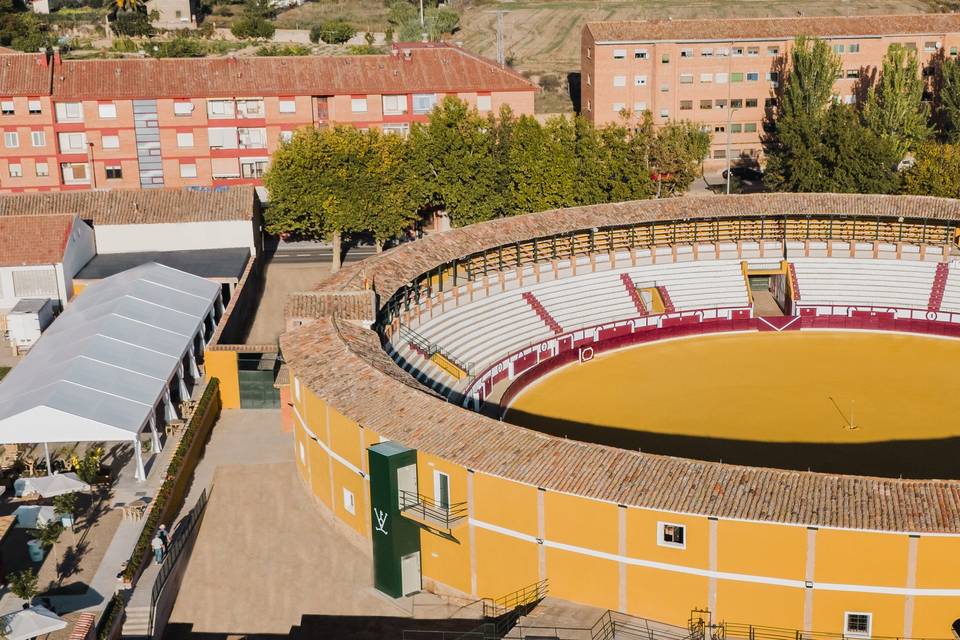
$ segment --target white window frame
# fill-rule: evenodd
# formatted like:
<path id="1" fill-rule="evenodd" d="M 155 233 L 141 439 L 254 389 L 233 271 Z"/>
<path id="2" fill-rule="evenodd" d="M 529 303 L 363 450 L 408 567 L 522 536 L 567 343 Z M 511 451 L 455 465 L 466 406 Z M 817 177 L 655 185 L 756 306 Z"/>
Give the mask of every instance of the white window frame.
<path id="1" fill-rule="evenodd" d="M 31 131 L 31 146 L 35 148 L 46 147 L 45 131 Z"/>
<path id="2" fill-rule="evenodd" d="M 860 51 L 860 44 L 858 43 L 852 43 L 847 45 L 847 52 L 850 53 L 859 53 Z"/>
<path id="3" fill-rule="evenodd" d="M 342 489 L 343 495 L 343 506 L 345 510 L 352 515 L 356 515 L 356 502 L 354 493 L 344 486 Z"/>
<path id="4" fill-rule="evenodd" d="M 176 134 L 177 148 L 192 148 L 195 146 L 194 133 L 192 132 L 177 132 Z"/>
<path id="5" fill-rule="evenodd" d="M 120 149 L 120 140 L 119 135 L 101 135 L 101 147 L 106 150 L 107 149 Z"/>
<path id="6" fill-rule="evenodd" d="M 35 175 L 38 177 L 49 177 L 49 167 L 48 163 L 44 162 L 36 162 L 35 165 Z"/>
<path id="7" fill-rule="evenodd" d="M 642 113 L 647 110 L 647 106 L 646 102 L 642 101 L 634 102 L 633 109 L 635 113 Z"/>
<path id="8" fill-rule="evenodd" d="M 118 117 L 116 104 L 111 102 L 112 103 L 98 103 L 97 107 L 98 109 L 98 117 L 101 119 L 115 119 Z"/>
<path id="9" fill-rule="evenodd" d="M 699 79 L 700 83 L 712 83 L 714 79 L 714 73 L 701 73 Z"/>
<path id="10" fill-rule="evenodd" d="M 712 57 L 714 56 L 714 52 L 713 48 L 704 48 L 702 49 L 701 50 L 701 57 Z"/>
<path id="11" fill-rule="evenodd" d="M 646 49 L 640 48 L 634 50 L 634 59 L 645 60 L 649 58 L 649 51 Z"/>
<path id="12" fill-rule="evenodd" d="M 19 178 L 23 177 L 22 164 L 18 163 L 9 163 L 8 168 L 9 178 Z"/>
<path id="13" fill-rule="evenodd" d="M 672 522 L 658 521 L 657 524 L 657 542 L 658 546 L 679 549 L 686 549 L 687 538 L 686 531 L 686 525 Z M 683 543 L 678 543 L 665 540 L 665 527 L 670 527 L 679 528 L 682 532 Z"/>
<path id="14" fill-rule="evenodd" d="M 680 51 L 680 58 L 693 58 L 695 54 L 694 53 L 694 49 L 690 48 L 682 48 Z"/>
<path id="15" fill-rule="evenodd" d="M 367 98 L 351 98 L 351 113 L 367 113 L 368 109 L 368 102 Z"/>
<path id="16" fill-rule="evenodd" d="M 174 101 L 174 115 L 178 117 L 187 117 L 192 115 L 195 107 L 192 101 Z"/>
<path id="17" fill-rule="evenodd" d="M 756 71 L 749 71 L 744 74 L 744 80 L 747 82 L 758 82 L 760 79 L 760 73 Z"/>
<path id="18" fill-rule="evenodd" d="M 296 113 L 296 99 L 280 99 L 278 105 L 278 112 L 282 114 L 292 114 Z"/>
<path id="19" fill-rule="evenodd" d="M 660 117 L 663 118 L 669 118 L 669 109 L 661 109 L 660 112 Z"/>
<path id="20" fill-rule="evenodd" d="M 634 82 L 635 86 L 646 86 L 648 82 L 648 79 L 646 75 L 635 75 Z"/>
<path id="21" fill-rule="evenodd" d="M 729 82 L 729 74 L 726 72 L 717 72 L 714 77 L 714 81 L 718 84 L 725 84 Z"/>
<path id="22" fill-rule="evenodd" d="M 477 110 L 483 112 L 492 110 L 492 95 L 477 95 Z"/>
<path id="23" fill-rule="evenodd" d="M 449 474 L 438 470 L 434 470 L 433 477 L 434 495 L 434 499 L 437 505 L 440 505 L 442 502 L 440 498 L 440 477 L 442 476 L 446 477 L 447 489 L 447 499 L 448 509 L 450 504 L 452 506 L 451 493 L 452 495 L 451 486 L 451 482 Z"/>
<path id="24" fill-rule="evenodd" d="M 5 115 L 15 115 L 15 102 L 12 100 L 0 100 L 0 111 Z"/>
<path id="25" fill-rule="evenodd" d="M 62 103 L 56 103 L 56 120 L 59 122 L 83 122 L 83 106 L 81 102 L 64 102 Z"/>
<path id="26" fill-rule="evenodd" d="M 613 78 L 613 87 L 626 87 L 626 75 L 615 75 Z"/>
<path id="27" fill-rule="evenodd" d="M 210 127 L 208 130 L 208 146 L 212 149 L 235 149 L 239 148 L 239 144 L 238 131 L 236 127 Z"/>
<path id="28" fill-rule="evenodd" d="M 861 638 L 870 638 L 872 634 L 872 613 L 868 612 L 848 611 L 844 613 L 843 635 L 846 637 Z M 867 632 L 857 631 L 849 631 L 849 625 L 851 616 L 865 616 L 867 619 Z"/>
<path id="29" fill-rule="evenodd" d="M 412 111 L 416 114 L 427 114 L 433 111 L 437 104 L 437 97 L 436 93 L 425 93 L 421 94 L 413 94 L 412 99 Z M 422 101 L 425 100 L 429 100 L 429 108 L 424 109 L 422 106 L 418 107 L 418 100 Z"/>
<path id="30" fill-rule="evenodd" d="M 281 130 L 279 136 L 281 143 L 287 143 L 292 141 L 293 135 L 293 131 L 285 130 Z"/>
<path id="31" fill-rule="evenodd" d="M 28 100 L 28 114 L 33 115 L 37 115 L 42 114 L 42 102 L 39 100 Z"/>
<path id="32" fill-rule="evenodd" d="M 179 174 L 181 178 L 197 178 L 197 166 L 195 162 L 191 163 L 179 163 Z"/>
<path id="33" fill-rule="evenodd" d="M 625 49 L 614 49 L 612 54 L 613 59 L 626 59 L 627 50 Z"/>
<path id="34" fill-rule="evenodd" d="M 678 79 L 679 84 L 693 84 L 694 80 L 694 73 L 680 73 Z"/>
<path id="35" fill-rule="evenodd" d="M 260 119 L 265 118 L 265 107 L 263 98 L 250 98 L 246 99 L 238 99 L 236 102 L 236 109 L 238 118 L 253 119 Z"/>
<path id="36" fill-rule="evenodd" d="M 233 100 L 207 100 L 207 110 L 209 118 L 236 118 L 236 107 Z"/>
<path id="37" fill-rule="evenodd" d="M 406 95 L 394 94 L 382 95 L 382 106 L 384 115 L 401 115 L 406 113 L 407 102 Z"/>
<path id="38" fill-rule="evenodd" d="M 621 102 L 616 102 L 612 104 L 612 111 L 618 114 L 626 109 L 626 104 Z"/>
<path id="39" fill-rule="evenodd" d="M 19 148 L 20 144 L 19 139 L 19 133 L 15 131 L 7 131 L 3 133 L 4 143 L 4 147 L 12 149 Z"/>
<path id="40" fill-rule="evenodd" d="M 63 132 L 59 134 L 59 140 L 58 140 L 61 152 L 68 153 L 87 153 L 87 140 L 85 132 Z M 74 145 L 73 142 L 76 139 L 80 140 L 79 146 Z M 65 140 L 71 144 L 64 145 Z"/>

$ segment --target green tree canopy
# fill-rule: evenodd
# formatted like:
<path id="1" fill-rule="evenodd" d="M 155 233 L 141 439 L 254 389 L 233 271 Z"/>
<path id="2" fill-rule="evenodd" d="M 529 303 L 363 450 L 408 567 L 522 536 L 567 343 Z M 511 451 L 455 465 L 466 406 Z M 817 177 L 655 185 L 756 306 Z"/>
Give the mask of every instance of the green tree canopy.
<path id="1" fill-rule="evenodd" d="M 915 164 L 903 174 L 903 191 L 910 194 L 956 198 L 960 197 L 960 147 L 953 144 L 939 144 L 931 142 L 920 146 L 915 153 Z"/>
<path id="2" fill-rule="evenodd" d="M 891 142 L 900 158 L 930 137 L 932 131 L 928 125 L 929 107 L 923 100 L 925 83 L 920 73 L 916 54 L 897 43 L 892 45 L 885 55 L 876 85 L 869 88 L 863 111 L 864 122 L 877 135 Z"/>
<path id="3" fill-rule="evenodd" d="M 960 60 L 953 58 L 948 58 L 941 63 L 939 70 L 938 108 L 942 130 L 945 137 L 955 142 L 960 140 Z"/>

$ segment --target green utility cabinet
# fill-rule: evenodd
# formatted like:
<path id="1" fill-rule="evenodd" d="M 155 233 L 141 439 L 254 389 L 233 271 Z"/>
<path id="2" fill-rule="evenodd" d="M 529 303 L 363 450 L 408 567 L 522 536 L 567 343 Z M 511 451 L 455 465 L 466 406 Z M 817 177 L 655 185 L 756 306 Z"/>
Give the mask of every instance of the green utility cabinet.
<path id="1" fill-rule="evenodd" d="M 403 490 L 406 501 L 417 495 L 416 480 L 417 451 L 392 442 L 383 442 L 368 448 L 371 504 L 371 524 L 374 566 L 374 582 L 376 589 L 396 599 L 421 590 L 420 529 L 418 524 L 402 516 L 400 495 Z"/>

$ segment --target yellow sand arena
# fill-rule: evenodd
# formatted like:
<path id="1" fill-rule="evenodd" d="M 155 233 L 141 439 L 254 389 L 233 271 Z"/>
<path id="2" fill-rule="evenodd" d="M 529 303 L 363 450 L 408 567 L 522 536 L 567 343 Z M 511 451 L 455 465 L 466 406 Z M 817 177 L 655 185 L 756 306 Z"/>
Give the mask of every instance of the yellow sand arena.
<path id="1" fill-rule="evenodd" d="M 699 337 L 661 342 L 608 353 L 584 364 L 574 363 L 540 380 L 515 398 L 505 419 L 536 428 L 546 423 L 574 423 L 681 436 L 781 443 L 861 443 L 900 440 L 942 439 L 960 435 L 960 425 L 954 405 L 956 361 L 960 361 L 960 340 L 880 333 L 822 332 L 750 333 Z"/>

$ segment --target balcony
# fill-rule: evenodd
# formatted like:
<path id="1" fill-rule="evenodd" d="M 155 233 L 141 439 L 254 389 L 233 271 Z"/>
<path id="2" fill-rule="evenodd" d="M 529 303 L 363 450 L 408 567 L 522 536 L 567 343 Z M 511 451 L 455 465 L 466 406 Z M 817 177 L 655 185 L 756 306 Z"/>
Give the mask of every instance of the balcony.
<path id="1" fill-rule="evenodd" d="M 450 531 L 468 517 L 467 503 L 465 502 L 443 505 L 432 499 L 418 493 L 401 490 L 399 494 L 401 515 L 420 524 L 433 528 Z"/>

